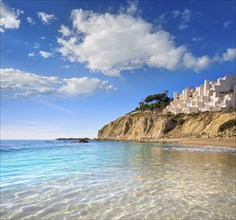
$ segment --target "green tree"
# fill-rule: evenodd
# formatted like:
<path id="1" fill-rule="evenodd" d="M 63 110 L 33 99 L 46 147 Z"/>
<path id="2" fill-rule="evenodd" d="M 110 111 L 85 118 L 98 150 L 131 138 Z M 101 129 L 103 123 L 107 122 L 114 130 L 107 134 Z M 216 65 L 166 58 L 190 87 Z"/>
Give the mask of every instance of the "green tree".
<path id="1" fill-rule="evenodd" d="M 172 99 L 168 97 L 168 90 L 164 90 L 164 92 L 162 93 L 150 95 L 145 98 L 144 101 L 139 102 L 139 107 L 136 108 L 136 110 L 140 110 L 143 111 L 147 109 L 153 110 L 156 109 L 164 109 L 172 100 Z"/>
<path id="2" fill-rule="evenodd" d="M 154 101 L 154 99 L 153 95 L 151 95 L 147 96 L 144 100 L 144 102 L 149 103 Z"/>

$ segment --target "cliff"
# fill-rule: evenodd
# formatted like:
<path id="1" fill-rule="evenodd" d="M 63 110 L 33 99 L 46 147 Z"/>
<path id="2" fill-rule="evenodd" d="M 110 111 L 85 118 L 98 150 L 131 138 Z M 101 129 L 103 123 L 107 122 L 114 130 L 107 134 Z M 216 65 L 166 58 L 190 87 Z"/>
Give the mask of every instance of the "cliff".
<path id="1" fill-rule="evenodd" d="M 96 137 L 100 140 L 111 140 L 134 141 L 139 141 L 158 142 L 161 140 L 171 138 L 231 138 L 231 139 L 236 137 L 236 112 L 203 112 L 201 113 L 186 114 L 170 115 L 161 115 L 149 113 L 131 113 L 119 118 L 112 122 L 106 125 L 98 131 L 98 136 Z"/>

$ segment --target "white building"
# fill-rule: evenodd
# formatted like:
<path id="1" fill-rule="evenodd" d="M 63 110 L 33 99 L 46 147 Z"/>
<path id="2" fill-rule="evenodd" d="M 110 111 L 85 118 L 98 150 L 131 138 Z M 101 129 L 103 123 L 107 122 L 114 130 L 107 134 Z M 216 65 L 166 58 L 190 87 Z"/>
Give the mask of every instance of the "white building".
<path id="1" fill-rule="evenodd" d="M 232 107 L 236 106 L 236 74 L 231 74 L 221 78 L 216 81 L 211 81 L 205 80 L 203 85 L 195 88 L 190 87 L 183 90 L 181 94 L 174 92 L 174 100 L 166 108 L 163 113 L 171 112 L 175 114 L 182 113 L 204 112 L 205 111 L 219 111 L 228 110 Z"/>

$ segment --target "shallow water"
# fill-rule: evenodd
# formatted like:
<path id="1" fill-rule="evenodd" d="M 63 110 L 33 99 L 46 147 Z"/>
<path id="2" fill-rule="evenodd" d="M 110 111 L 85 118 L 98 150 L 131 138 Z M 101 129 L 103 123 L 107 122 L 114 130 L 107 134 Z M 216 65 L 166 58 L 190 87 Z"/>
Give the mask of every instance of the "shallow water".
<path id="1" fill-rule="evenodd" d="M 236 150 L 231 148 L 211 147 L 193 147 L 170 145 L 112 142 L 100 142 L 80 143 L 65 141 L 1 141 L 1 219 L 87 219 L 226 219 L 236 219 Z"/>

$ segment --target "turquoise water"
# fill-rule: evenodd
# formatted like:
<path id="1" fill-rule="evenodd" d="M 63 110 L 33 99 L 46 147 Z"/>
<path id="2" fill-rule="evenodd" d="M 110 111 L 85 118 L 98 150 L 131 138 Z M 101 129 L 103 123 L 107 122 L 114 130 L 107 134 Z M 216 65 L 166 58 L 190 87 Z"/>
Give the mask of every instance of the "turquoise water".
<path id="1" fill-rule="evenodd" d="M 231 148 L 209 147 L 193 147 L 155 144 L 111 142 L 101 142 L 79 143 L 67 141 L 1 141 L 1 219 L 116 219 L 236 219 L 236 150 Z"/>

